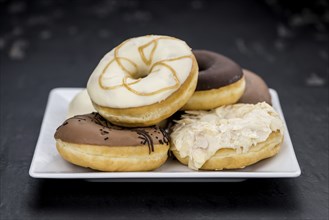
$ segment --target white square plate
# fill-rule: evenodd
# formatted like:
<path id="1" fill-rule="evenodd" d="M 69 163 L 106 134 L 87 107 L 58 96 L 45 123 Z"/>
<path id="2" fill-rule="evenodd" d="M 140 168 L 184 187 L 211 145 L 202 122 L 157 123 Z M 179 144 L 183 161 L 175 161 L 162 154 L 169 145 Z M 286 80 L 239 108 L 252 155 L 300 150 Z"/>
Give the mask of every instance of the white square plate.
<path id="1" fill-rule="evenodd" d="M 29 172 L 30 176 L 36 178 L 51 178 L 84 179 L 92 181 L 209 181 L 240 181 L 249 178 L 279 178 L 298 177 L 301 172 L 292 144 L 287 127 L 284 134 L 284 141 L 281 150 L 276 156 L 259 162 L 243 169 L 223 171 L 194 171 L 181 164 L 176 160 L 170 159 L 162 166 L 156 170 L 148 172 L 99 172 L 73 165 L 65 161 L 58 153 L 55 146 L 55 141 L 53 136 L 57 127 L 62 124 L 66 117 L 68 106 L 71 100 L 83 88 L 56 88 L 51 91 L 49 97 L 39 136 Z M 273 105 L 284 121 L 284 118 L 276 90 L 270 89 Z"/>

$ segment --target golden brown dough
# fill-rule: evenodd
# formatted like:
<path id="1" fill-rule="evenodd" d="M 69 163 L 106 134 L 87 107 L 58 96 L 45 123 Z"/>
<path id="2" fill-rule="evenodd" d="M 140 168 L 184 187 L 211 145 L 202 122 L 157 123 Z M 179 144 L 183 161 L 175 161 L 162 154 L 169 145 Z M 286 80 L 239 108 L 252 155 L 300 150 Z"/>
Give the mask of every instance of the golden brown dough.
<path id="1" fill-rule="evenodd" d="M 169 145 L 159 145 L 161 144 L 154 145 L 154 152 L 149 153 L 149 150 L 147 146 L 110 146 L 112 147 L 80 144 L 64 142 L 58 139 L 56 145 L 58 151 L 64 159 L 74 164 L 84 167 L 90 168 L 101 171 L 146 171 L 153 170 L 161 166 L 166 161 Z"/>
<path id="2" fill-rule="evenodd" d="M 243 76 L 241 79 L 229 85 L 216 89 L 207 90 L 201 91 L 195 91 L 193 95 L 185 105 L 183 106 L 182 110 L 208 110 L 224 105 L 233 104 L 237 102 L 240 98 L 244 92 L 245 88 L 245 79 Z"/>

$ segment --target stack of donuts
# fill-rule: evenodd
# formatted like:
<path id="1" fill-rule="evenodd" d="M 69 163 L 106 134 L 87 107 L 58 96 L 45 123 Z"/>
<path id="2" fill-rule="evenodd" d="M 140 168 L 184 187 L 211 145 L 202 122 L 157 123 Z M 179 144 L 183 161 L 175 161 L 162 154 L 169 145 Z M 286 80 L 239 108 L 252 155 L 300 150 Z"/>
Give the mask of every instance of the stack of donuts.
<path id="1" fill-rule="evenodd" d="M 87 82 L 87 88 L 75 96 L 69 106 L 68 118 L 57 129 L 55 135 L 57 150 L 64 159 L 76 165 L 102 171 L 147 171 L 156 169 L 167 161 L 169 152 L 172 152 L 179 162 L 194 170 L 217 170 L 242 168 L 274 155 L 278 153 L 283 139 L 283 123 L 271 105 L 271 97 L 267 85 L 258 75 L 242 68 L 229 58 L 211 51 L 201 50 L 192 50 L 184 41 L 170 36 L 149 35 L 126 40 L 106 54 L 100 61 Z"/>

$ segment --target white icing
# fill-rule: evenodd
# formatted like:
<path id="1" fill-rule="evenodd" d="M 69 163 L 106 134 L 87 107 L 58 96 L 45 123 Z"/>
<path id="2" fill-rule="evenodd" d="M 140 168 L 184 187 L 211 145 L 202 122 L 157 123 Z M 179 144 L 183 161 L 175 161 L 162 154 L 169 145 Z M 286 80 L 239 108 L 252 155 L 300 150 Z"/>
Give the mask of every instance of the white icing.
<path id="1" fill-rule="evenodd" d="M 172 150 L 176 149 L 182 158 L 189 157 L 188 166 L 193 169 L 197 169 L 201 168 L 203 164 L 221 148 L 228 148 L 235 149 L 237 153 L 245 153 L 249 151 L 250 147 L 266 140 L 272 132 L 277 131 L 283 133 L 283 123 L 273 108 L 264 102 L 255 105 L 251 104 L 237 104 L 220 107 L 209 112 L 203 111 L 191 111 L 184 115 L 182 119 L 178 121 L 174 127 L 171 136 L 172 144 Z"/>
<path id="2" fill-rule="evenodd" d="M 106 54 L 100 62 L 90 77 L 87 86 L 88 92 L 92 100 L 98 105 L 115 108 L 119 108 L 138 107 L 152 104 L 163 101 L 178 89 L 185 81 L 189 76 L 192 66 L 192 61 L 191 57 L 186 57 L 178 60 L 168 61 L 163 61 L 169 59 L 173 59 L 184 56 L 192 56 L 191 50 L 185 42 L 174 38 L 163 36 L 151 35 L 129 39 L 117 47 L 117 54 L 119 61 L 125 69 L 123 69 L 117 61 L 110 62 L 115 58 L 115 49 Z M 142 50 L 147 62 L 151 61 L 149 64 L 143 60 L 138 49 L 155 39 L 158 39 L 157 44 L 152 57 L 151 54 L 155 44 L 151 43 Z M 129 90 L 122 85 L 123 78 L 130 75 L 126 71 L 134 73 L 134 76 L 127 79 L 126 82 L 133 91 L 137 91 L 137 94 Z M 163 65 L 155 65 L 151 72 L 151 67 L 156 63 L 162 61 L 171 67 L 177 74 L 177 80 L 174 76 L 171 69 Z M 143 95 L 158 91 L 162 90 L 157 93 L 152 95 Z M 101 77 L 101 83 L 105 89 L 99 84 L 99 77 Z M 106 67 L 106 70 L 102 77 L 101 76 Z M 162 89 L 170 87 L 165 90 Z M 151 57 L 154 59 L 150 60 Z"/>
<path id="3" fill-rule="evenodd" d="M 80 115 L 87 114 L 93 112 L 95 112 L 95 110 L 93 106 L 89 96 L 86 89 L 84 89 L 75 96 L 72 100 L 69 105 L 67 117 L 68 118 L 72 117 L 76 115 Z"/>

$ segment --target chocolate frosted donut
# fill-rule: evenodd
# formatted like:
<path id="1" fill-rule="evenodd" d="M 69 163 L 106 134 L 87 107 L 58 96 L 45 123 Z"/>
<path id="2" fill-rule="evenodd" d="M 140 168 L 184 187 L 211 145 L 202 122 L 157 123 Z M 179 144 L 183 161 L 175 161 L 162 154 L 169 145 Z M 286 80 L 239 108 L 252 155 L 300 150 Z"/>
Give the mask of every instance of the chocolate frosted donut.
<path id="1" fill-rule="evenodd" d="M 56 131 L 55 136 L 57 149 L 62 157 L 66 160 L 77 165 L 103 171 L 143 171 L 156 169 L 166 161 L 169 147 L 169 139 L 167 133 L 162 129 L 155 126 L 151 127 L 130 129 L 113 125 L 97 113 L 75 116 L 65 121 Z"/>
<path id="2" fill-rule="evenodd" d="M 243 70 L 245 76 L 246 84 L 246 88 L 244 93 L 238 102 L 241 103 L 246 103 L 255 104 L 259 102 L 266 102 L 271 105 L 271 97 L 268 86 L 262 78 L 256 74 L 248 70 Z"/>
<path id="3" fill-rule="evenodd" d="M 204 50 L 195 50 L 193 52 L 197 60 L 199 66 L 199 70 L 198 81 L 196 91 L 201 91 L 215 89 L 226 86 L 238 81 L 243 77 L 243 73 L 241 67 L 236 63 L 230 59 L 222 55 L 212 52 Z"/>
<path id="4" fill-rule="evenodd" d="M 194 50 L 193 52 L 197 60 L 199 68 L 199 71 L 197 87 L 195 92 L 191 98 L 183 108 L 183 110 L 207 110 L 215 108 L 219 106 L 236 103 L 243 94 L 245 87 L 245 81 L 241 67 L 229 58 L 211 51 L 201 50 Z"/>

